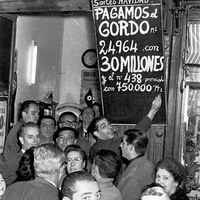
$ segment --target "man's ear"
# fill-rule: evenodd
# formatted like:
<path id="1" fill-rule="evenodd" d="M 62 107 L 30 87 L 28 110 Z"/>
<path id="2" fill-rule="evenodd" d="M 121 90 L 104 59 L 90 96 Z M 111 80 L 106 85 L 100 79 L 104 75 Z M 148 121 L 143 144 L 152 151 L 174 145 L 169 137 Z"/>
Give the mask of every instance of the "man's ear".
<path id="1" fill-rule="evenodd" d="M 99 170 L 98 166 L 94 165 L 92 168 L 92 175 L 97 179 L 100 177 Z"/>
<path id="2" fill-rule="evenodd" d="M 63 197 L 62 200 L 71 200 L 67 197 Z"/>
<path id="3" fill-rule="evenodd" d="M 101 137 L 98 131 L 94 131 L 93 133 L 97 138 L 101 138 Z"/>
<path id="4" fill-rule="evenodd" d="M 129 144 L 128 147 L 129 151 L 132 151 L 134 147 L 132 144 Z"/>
<path id="5" fill-rule="evenodd" d="M 86 167 L 86 162 L 84 160 L 83 165 L 84 170 Z"/>
<path id="6" fill-rule="evenodd" d="M 23 110 L 22 115 L 23 120 L 24 120 L 26 116 L 26 112 L 24 111 Z"/>
<path id="7" fill-rule="evenodd" d="M 23 137 L 22 138 L 20 135 L 19 140 L 22 145 L 24 144 L 24 140 Z"/>
<path id="8" fill-rule="evenodd" d="M 76 144 L 78 140 L 79 139 L 75 139 L 74 142 L 74 144 Z"/>

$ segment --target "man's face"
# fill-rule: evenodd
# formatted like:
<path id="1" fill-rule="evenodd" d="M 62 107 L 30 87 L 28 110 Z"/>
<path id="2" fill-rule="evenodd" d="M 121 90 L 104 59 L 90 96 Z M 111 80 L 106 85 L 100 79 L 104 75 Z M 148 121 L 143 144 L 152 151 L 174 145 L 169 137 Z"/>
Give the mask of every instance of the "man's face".
<path id="1" fill-rule="evenodd" d="M 105 139 L 103 140 L 111 139 L 113 138 L 115 133 L 114 129 L 110 123 L 106 118 L 104 118 L 97 123 L 98 129 L 98 133 L 97 138 L 99 134 L 99 138 L 101 139 Z"/>
<path id="2" fill-rule="evenodd" d="M 130 160 L 130 154 L 129 150 L 130 146 L 127 142 L 126 140 L 127 138 L 126 134 L 125 136 L 124 134 L 123 139 L 120 145 L 121 148 L 122 156 L 127 159 Z"/>
<path id="3" fill-rule="evenodd" d="M 100 200 L 101 198 L 101 193 L 99 185 L 96 181 L 91 182 L 87 181 L 80 181 L 76 183 L 76 186 L 75 191 L 77 191 L 73 194 L 72 199 L 75 200 L 83 200 L 87 199 L 92 200 Z"/>
<path id="4" fill-rule="evenodd" d="M 66 147 L 72 144 L 75 144 L 76 142 L 75 135 L 73 131 L 69 130 L 63 130 L 65 131 L 61 131 L 59 134 L 58 138 L 56 139 L 57 143 L 58 146 L 64 151 Z"/>
<path id="5" fill-rule="evenodd" d="M 63 118 L 62 116 L 59 122 L 59 127 L 61 128 L 66 127 L 70 127 L 76 129 L 77 123 L 75 116 L 71 115 L 66 115 L 68 114 L 64 115 Z"/>
<path id="6" fill-rule="evenodd" d="M 95 113 L 95 117 L 99 117 L 100 115 L 100 109 L 98 105 L 95 105 L 91 108 L 93 109 Z"/>
<path id="7" fill-rule="evenodd" d="M 55 131 L 55 127 L 54 120 L 52 119 L 45 118 L 41 120 L 40 129 L 40 131 L 41 137 L 48 138 L 53 138 L 53 135 Z"/>
<path id="8" fill-rule="evenodd" d="M 94 112 L 92 108 L 88 107 L 84 109 L 82 115 L 82 121 L 85 123 L 90 123 L 94 117 Z"/>
<path id="9" fill-rule="evenodd" d="M 38 106 L 34 104 L 30 104 L 29 109 L 28 107 L 27 111 L 23 111 L 22 113 L 23 119 L 25 123 L 30 122 L 32 122 L 37 123 L 39 118 L 39 108 Z"/>
<path id="10" fill-rule="evenodd" d="M 35 127 L 26 127 L 28 128 L 24 128 L 24 135 L 18 139 L 20 139 L 22 145 L 22 149 L 25 150 L 32 148 L 30 147 L 38 146 L 40 142 L 39 135 L 39 128 Z"/>

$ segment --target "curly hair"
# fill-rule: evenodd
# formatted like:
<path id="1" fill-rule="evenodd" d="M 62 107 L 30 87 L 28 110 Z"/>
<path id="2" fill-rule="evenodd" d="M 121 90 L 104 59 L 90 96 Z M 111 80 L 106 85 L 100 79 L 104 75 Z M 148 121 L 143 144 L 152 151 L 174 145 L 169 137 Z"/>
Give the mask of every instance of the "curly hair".
<path id="1" fill-rule="evenodd" d="M 34 148 L 36 147 L 31 147 L 30 149 L 26 150 L 26 151 L 23 155 L 20 161 L 18 169 L 16 173 L 17 173 L 17 177 L 16 182 L 19 181 L 24 181 L 33 180 L 35 177 L 35 172 L 33 164 L 34 162 Z"/>

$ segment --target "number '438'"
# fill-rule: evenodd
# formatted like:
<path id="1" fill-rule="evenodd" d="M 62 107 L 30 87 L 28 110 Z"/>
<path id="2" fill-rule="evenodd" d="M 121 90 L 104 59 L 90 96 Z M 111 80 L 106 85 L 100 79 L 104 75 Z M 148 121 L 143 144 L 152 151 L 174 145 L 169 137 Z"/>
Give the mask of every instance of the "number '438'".
<path id="1" fill-rule="evenodd" d="M 125 82 L 126 80 L 129 84 L 129 82 L 135 83 L 133 82 L 141 83 L 142 81 L 142 75 L 140 74 L 132 74 L 126 73 L 124 80 Z"/>

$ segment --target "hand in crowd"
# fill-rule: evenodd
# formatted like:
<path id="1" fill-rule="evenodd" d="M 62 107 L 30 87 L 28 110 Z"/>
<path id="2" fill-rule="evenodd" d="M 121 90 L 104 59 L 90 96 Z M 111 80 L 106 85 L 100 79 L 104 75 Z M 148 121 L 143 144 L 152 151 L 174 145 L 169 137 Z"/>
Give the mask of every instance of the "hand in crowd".
<path id="1" fill-rule="evenodd" d="M 161 106 L 162 101 L 161 94 L 159 94 L 156 98 L 155 96 L 154 102 L 153 100 L 151 108 L 147 116 L 152 120 L 157 112 Z"/>

